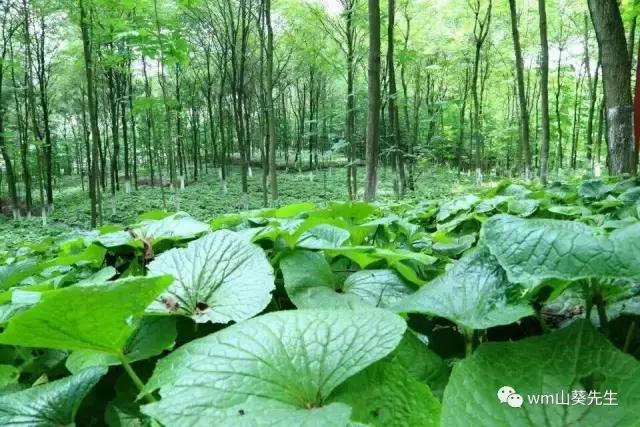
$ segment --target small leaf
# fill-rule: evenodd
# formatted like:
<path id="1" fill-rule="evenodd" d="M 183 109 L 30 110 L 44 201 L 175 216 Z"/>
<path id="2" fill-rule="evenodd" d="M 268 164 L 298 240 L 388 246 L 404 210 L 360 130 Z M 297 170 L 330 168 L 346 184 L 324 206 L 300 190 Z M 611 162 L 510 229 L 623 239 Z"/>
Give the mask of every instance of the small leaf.
<path id="1" fill-rule="evenodd" d="M 0 367 L 0 389 L 1 389 L 13 384 L 17 384 L 20 376 L 20 371 L 15 366 L 2 364 Z"/>

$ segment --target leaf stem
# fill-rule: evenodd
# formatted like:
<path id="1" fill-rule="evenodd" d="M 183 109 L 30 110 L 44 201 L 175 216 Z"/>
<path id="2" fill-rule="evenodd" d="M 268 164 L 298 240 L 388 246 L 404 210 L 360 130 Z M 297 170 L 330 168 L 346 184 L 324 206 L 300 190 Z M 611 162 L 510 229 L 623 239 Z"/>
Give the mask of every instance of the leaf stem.
<path id="1" fill-rule="evenodd" d="M 124 355 L 120 354 L 118 356 L 121 363 L 127 373 L 137 388 L 142 393 L 144 389 L 144 384 L 126 359 Z M 145 393 L 143 396 L 148 403 L 152 403 L 158 401 L 153 395 Z"/>
<path id="2" fill-rule="evenodd" d="M 624 344 L 623 348 L 623 352 L 627 353 L 633 337 L 633 334 L 636 328 L 636 322 L 634 319 L 630 324 L 626 335 Z"/>
<path id="3" fill-rule="evenodd" d="M 472 355 L 473 351 L 473 344 L 474 332 L 473 330 L 468 328 L 464 328 L 465 346 L 465 357 L 469 357 Z"/>
<path id="4" fill-rule="evenodd" d="M 600 292 L 597 292 L 593 297 L 594 302 L 596 306 L 602 332 L 605 336 L 609 337 L 609 329 L 608 320 L 606 312 L 606 304 Z"/>
<path id="5" fill-rule="evenodd" d="M 589 282 L 585 282 L 583 285 L 583 289 L 585 300 L 585 315 L 586 319 L 590 319 L 593 306 L 593 302 L 592 287 L 590 281 Z"/>

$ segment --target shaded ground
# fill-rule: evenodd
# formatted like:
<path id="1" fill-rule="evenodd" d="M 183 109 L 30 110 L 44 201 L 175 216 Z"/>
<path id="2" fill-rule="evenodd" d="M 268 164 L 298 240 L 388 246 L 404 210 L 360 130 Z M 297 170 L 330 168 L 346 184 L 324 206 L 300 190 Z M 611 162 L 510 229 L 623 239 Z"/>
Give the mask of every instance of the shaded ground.
<path id="1" fill-rule="evenodd" d="M 183 210 L 201 220 L 208 220 L 219 214 L 240 211 L 240 172 L 232 169 L 227 181 L 228 192 L 224 192 L 216 174 L 211 173 L 202 177 L 196 182 L 189 182 L 182 191 L 174 189 L 143 185 L 127 194 L 123 189 L 115 195 L 115 214 L 113 214 L 114 201 L 108 187 L 103 196 L 103 223 L 126 223 L 142 213 L 153 209 L 165 209 L 170 211 Z M 68 177 L 60 182 L 55 193 L 55 209 L 44 228 L 41 218 L 22 219 L 14 221 L 0 215 L 0 251 L 24 240 L 35 241 L 41 239 L 43 235 L 54 235 L 72 228 L 88 229 L 90 221 L 90 207 L 87 193 L 82 191 L 79 177 Z M 312 172 L 299 173 L 294 171 L 278 174 L 279 196 L 278 204 L 283 205 L 303 201 L 311 201 L 319 204 L 347 199 L 344 169 L 328 169 Z M 415 192 L 406 195 L 406 201 L 444 197 L 469 191 L 472 187 L 471 178 L 464 174 L 460 176 L 453 170 L 438 168 L 418 173 Z M 262 188 L 262 170 L 253 168 L 253 177 L 249 179 L 249 205 L 251 209 L 264 207 Z M 379 200 L 389 201 L 394 199 L 391 180 L 391 171 L 382 169 L 380 175 Z M 364 180 L 364 170 L 360 169 L 359 188 Z"/>

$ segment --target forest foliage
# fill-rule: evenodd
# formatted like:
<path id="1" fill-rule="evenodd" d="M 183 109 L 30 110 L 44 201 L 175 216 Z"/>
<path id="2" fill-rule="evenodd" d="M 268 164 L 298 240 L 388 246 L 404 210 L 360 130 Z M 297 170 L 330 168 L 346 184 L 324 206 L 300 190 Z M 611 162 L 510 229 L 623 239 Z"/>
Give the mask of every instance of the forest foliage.
<path id="1" fill-rule="evenodd" d="M 360 170 L 380 163 L 393 168 L 392 179 L 397 198 L 416 190 L 415 176 L 427 166 L 442 165 L 480 175 L 560 177 L 583 172 L 596 176 L 618 163 L 609 161 L 608 141 L 630 137 L 613 135 L 620 126 L 608 124 L 609 103 L 603 97 L 604 68 L 616 71 L 609 80 L 621 82 L 620 73 L 630 78 L 635 56 L 636 4 L 630 0 L 621 2 L 618 22 L 601 24 L 617 35 L 624 33 L 629 59 L 622 71 L 603 58 L 596 34 L 598 20 L 583 1 L 504 2 L 480 1 L 393 1 L 380 4 L 380 98 L 377 148 L 366 166 L 367 122 L 370 118 L 367 56 L 370 49 L 368 4 L 362 0 L 291 1 L 225 0 L 208 1 L 108 0 L 59 1 L 13 0 L 2 3 L 2 158 L 0 162 L 3 211 L 10 216 L 52 214 L 56 189 L 64 190 L 65 176 L 80 176 L 83 189 L 91 199 L 93 224 L 101 224 L 115 207 L 102 204 L 102 194 L 116 195 L 150 185 L 177 189 L 214 169 L 219 176 L 212 190 L 226 192 L 233 164 L 239 166 L 239 206 L 248 208 L 248 182 L 254 169 L 262 173 L 263 205 L 279 204 L 277 171 L 316 169 L 332 162 L 345 169 L 344 199 L 358 199 L 364 194 Z M 630 89 L 613 87 L 608 93 L 618 92 L 628 114 Z"/>
<path id="2" fill-rule="evenodd" d="M 465 425 L 470 420 L 486 426 L 505 423 L 564 425 L 567 419 L 594 426 L 613 418 L 620 425 L 633 425 L 639 408 L 633 393 L 640 365 L 634 357 L 640 349 L 637 326 L 639 270 L 636 257 L 640 232 L 640 188 L 637 178 L 594 180 L 529 187 L 507 181 L 481 193 L 437 201 L 373 205 L 362 202 L 329 203 L 325 207 L 304 203 L 217 216 L 204 223 L 184 213 L 149 212 L 129 226 L 106 226 L 98 230 L 66 234 L 3 253 L 0 263 L 2 344 L 0 419 L 5 426 L 25 420 L 38 425 L 105 422 L 111 425 L 146 425 L 154 419 L 164 425 L 373 425 Z M 507 383 L 524 396 L 535 393 L 580 390 L 603 397 L 609 391 L 609 405 L 557 406 L 553 413 L 525 401 L 526 411 L 517 411 L 496 398 L 496 392 Z"/>

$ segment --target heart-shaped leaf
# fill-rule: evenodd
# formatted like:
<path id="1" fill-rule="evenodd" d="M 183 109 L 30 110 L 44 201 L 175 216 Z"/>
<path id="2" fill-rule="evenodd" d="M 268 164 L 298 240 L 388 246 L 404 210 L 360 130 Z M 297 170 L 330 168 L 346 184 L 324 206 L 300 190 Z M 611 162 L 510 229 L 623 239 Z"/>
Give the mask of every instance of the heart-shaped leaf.
<path id="1" fill-rule="evenodd" d="M 507 292 L 512 286 L 507 279 L 505 272 L 486 248 L 480 247 L 466 254 L 452 265 L 446 273 L 423 287 L 414 294 L 404 298 L 394 309 L 399 312 L 407 312 L 427 314 L 446 318 L 464 327 L 472 329 L 483 329 L 511 323 L 523 317 L 533 314 L 533 310 L 528 305 L 520 303 L 510 303 L 507 299 Z"/>
<path id="2" fill-rule="evenodd" d="M 189 243 L 188 248 L 175 248 L 158 256 L 148 267 L 150 276 L 169 274 L 176 279 L 163 296 L 151 306 L 150 310 L 182 314 L 190 316 L 197 322 L 225 323 L 247 319 L 261 312 L 271 300 L 271 292 L 274 288 L 274 279 L 273 270 L 263 251 L 255 245 L 250 243 L 235 233 L 227 230 L 219 230 Z"/>
<path id="3" fill-rule="evenodd" d="M 523 219 L 507 215 L 498 215 L 486 220 L 482 231 L 488 248 L 506 271 L 510 281 L 534 286 L 547 279 L 560 279 L 575 280 L 591 278 L 631 279 L 640 280 L 640 263 L 637 255 L 640 251 L 640 223 L 613 232 L 608 235 L 601 231 L 578 222 L 546 219 Z"/>
<path id="4" fill-rule="evenodd" d="M 350 274 L 342 284 L 340 278 L 335 275 L 323 254 L 319 252 L 298 250 L 283 258 L 280 263 L 286 291 L 293 303 L 299 308 L 352 308 L 361 306 L 388 307 L 393 305 L 403 297 L 415 291 L 414 287 L 406 283 L 392 270 L 363 270 Z"/>
<path id="5" fill-rule="evenodd" d="M 529 338 L 516 342 L 491 342 L 480 345 L 474 354 L 455 365 L 444 394 L 442 410 L 442 425 L 446 427 L 453 426 L 484 426 L 491 427 L 499 425 L 536 426 L 603 426 L 636 426 L 640 413 L 637 392 L 640 387 L 640 363 L 631 356 L 620 352 L 587 321 L 579 320 L 567 328 L 547 335 Z M 508 402 L 502 403 L 498 398 L 498 391 L 506 385 L 522 397 L 522 406 L 513 408 Z M 538 398 L 538 404 L 533 403 L 528 398 Z"/>
<path id="6" fill-rule="evenodd" d="M 309 229 L 303 233 L 298 240 L 297 245 L 299 247 L 309 249 L 320 249 L 340 247 L 343 243 L 349 239 L 350 235 L 349 231 L 329 224 L 322 224 Z"/>
<path id="7" fill-rule="evenodd" d="M 191 238 L 210 230 L 210 225 L 199 221 L 185 213 L 181 212 L 159 220 L 143 220 L 138 228 L 134 231 L 144 238 L 156 240 L 164 238 Z"/>
<path id="8" fill-rule="evenodd" d="M 406 327 L 405 322 L 398 316 L 381 309 L 360 310 L 297 310 L 271 313 L 233 325 L 209 336 L 186 344 L 158 363 L 155 372 L 145 388 L 146 393 L 160 388 L 161 401 L 143 406 L 144 413 L 155 418 L 165 425 L 177 426 L 291 426 L 325 425 L 346 426 L 349 420 L 350 408 L 342 403 L 327 403 L 331 392 L 348 378 L 390 353 L 398 344 Z"/>

